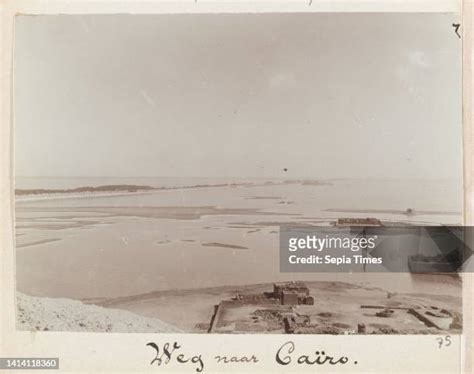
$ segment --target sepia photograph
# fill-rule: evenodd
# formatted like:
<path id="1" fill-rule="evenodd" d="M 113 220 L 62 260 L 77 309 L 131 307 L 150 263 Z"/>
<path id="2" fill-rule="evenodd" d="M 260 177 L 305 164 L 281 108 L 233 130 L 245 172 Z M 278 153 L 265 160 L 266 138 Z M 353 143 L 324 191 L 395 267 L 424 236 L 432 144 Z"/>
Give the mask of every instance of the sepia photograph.
<path id="1" fill-rule="evenodd" d="M 462 334 L 463 330 L 463 281 L 458 272 L 421 271 L 426 263 L 441 262 L 440 258 L 411 254 L 410 271 L 367 271 L 365 264 L 362 271 L 282 271 L 280 251 L 283 228 L 321 229 L 353 227 L 431 227 L 463 225 L 462 43 L 459 32 L 459 15 L 452 13 L 299 13 L 197 14 L 23 15 L 16 16 L 13 64 L 15 281 L 16 285 L 16 328 L 20 331 L 135 333 L 372 335 Z"/>

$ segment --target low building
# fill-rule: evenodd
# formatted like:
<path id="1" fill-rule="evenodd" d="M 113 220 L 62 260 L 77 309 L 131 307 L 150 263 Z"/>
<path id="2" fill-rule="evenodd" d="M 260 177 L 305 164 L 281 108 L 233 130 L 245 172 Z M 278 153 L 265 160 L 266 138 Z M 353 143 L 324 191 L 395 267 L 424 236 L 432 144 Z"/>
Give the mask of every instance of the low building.
<path id="1" fill-rule="evenodd" d="M 340 227 L 351 226 L 374 226 L 376 227 L 383 226 L 381 221 L 379 219 L 373 218 L 339 218 L 336 223 L 336 226 L 342 226 Z"/>
<path id="2" fill-rule="evenodd" d="M 281 295 L 281 304 L 284 305 L 298 305 L 299 303 L 299 299 L 298 294 L 293 292 L 283 291 Z"/>
<path id="3" fill-rule="evenodd" d="M 292 292 L 297 294 L 300 296 L 305 296 L 309 295 L 309 290 L 305 283 L 301 282 L 286 282 L 282 283 L 275 283 L 274 286 L 273 297 L 281 299 L 282 292 Z"/>
<path id="4" fill-rule="evenodd" d="M 314 298 L 309 295 L 309 289 L 304 282 L 285 282 L 283 283 L 275 283 L 272 297 L 279 300 L 281 305 L 314 305 Z"/>
<path id="5" fill-rule="evenodd" d="M 314 305 L 314 298 L 311 296 L 306 296 L 303 300 L 303 304 L 306 305 Z"/>

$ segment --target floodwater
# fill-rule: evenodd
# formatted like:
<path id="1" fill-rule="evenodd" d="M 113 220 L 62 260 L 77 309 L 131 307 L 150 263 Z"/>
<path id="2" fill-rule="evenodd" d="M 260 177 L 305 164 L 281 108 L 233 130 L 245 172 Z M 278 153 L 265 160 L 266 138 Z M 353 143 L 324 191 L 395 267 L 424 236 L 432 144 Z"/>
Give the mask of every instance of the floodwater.
<path id="1" fill-rule="evenodd" d="M 322 185 L 314 182 L 273 180 L 165 180 L 161 179 L 127 180 L 45 180 L 17 179 L 16 188 L 70 188 L 88 185 L 121 184 L 138 184 L 170 188 L 148 192 L 47 198 L 32 197 L 20 198 L 16 201 L 17 286 L 19 291 L 36 296 L 63 297 L 78 299 L 135 295 L 153 291 L 264 283 L 288 280 L 336 280 L 378 287 L 394 292 L 418 292 L 438 294 L 452 294 L 459 284 L 434 277 L 415 278 L 407 274 L 391 274 L 279 273 L 279 225 L 284 224 L 326 225 L 340 217 L 371 217 L 394 222 L 401 221 L 422 224 L 462 224 L 461 184 L 454 181 L 355 181 L 334 180 Z M 414 215 L 402 214 L 407 209 L 413 209 Z"/>

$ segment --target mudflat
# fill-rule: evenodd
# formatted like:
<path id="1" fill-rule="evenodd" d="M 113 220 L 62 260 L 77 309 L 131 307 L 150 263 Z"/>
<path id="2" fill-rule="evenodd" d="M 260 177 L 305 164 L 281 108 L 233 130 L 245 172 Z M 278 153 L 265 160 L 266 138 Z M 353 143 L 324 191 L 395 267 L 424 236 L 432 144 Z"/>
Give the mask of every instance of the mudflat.
<path id="1" fill-rule="evenodd" d="M 371 289 L 377 288 L 386 293 L 461 296 L 462 288 L 460 282 L 434 276 L 419 277 L 406 274 L 281 273 L 279 269 L 279 225 L 312 226 L 326 226 L 341 216 L 341 208 L 356 200 L 369 207 L 343 213 L 345 217 L 371 217 L 392 222 L 454 224 L 461 222 L 461 215 L 456 213 L 457 204 L 440 199 L 439 207 L 419 196 L 408 199 L 406 195 L 411 187 L 395 191 L 383 184 L 376 188 L 371 201 L 362 201 L 368 186 L 358 185 L 295 182 L 267 184 L 259 181 L 253 185 L 249 183 L 208 187 L 159 189 L 143 192 L 129 192 L 119 195 L 90 194 L 79 198 L 65 194 L 53 198 L 19 199 L 16 205 L 17 287 L 19 291 L 32 296 L 75 299 L 115 306 L 146 316 L 159 318 L 186 331 L 202 331 L 215 304 L 235 295 L 236 287 L 250 287 L 252 292 L 275 282 L 300 280 L 307 282 L 341 282 Z M 325 295 L 341 308 L 352 299 L 345 291 L 340 294 L 330 291 Z M 433 185 L 432 197 L 444 193 L 446 187 Z M 410 206 L 414 214 L 404 215 L 406 200 L 417 202 Z"/>

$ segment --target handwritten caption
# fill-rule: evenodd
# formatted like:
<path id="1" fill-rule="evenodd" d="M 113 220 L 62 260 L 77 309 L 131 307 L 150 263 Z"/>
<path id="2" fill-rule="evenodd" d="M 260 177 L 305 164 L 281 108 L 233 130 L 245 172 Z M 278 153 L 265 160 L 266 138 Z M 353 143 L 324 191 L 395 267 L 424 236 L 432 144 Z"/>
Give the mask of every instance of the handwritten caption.
<path id="1" fill-rule="evenodd" d="M 298 352 L 296 344 L 291 340 L 282 344 L 275 350 L 274 361 L 277 365 L 283 366 L 294 365 L 325 365 L 329 366 L 344 365 L 349 364 L 356 365 L 359 363 L 345 356 L 330 355 L 322 349 L 316 349 L 310 353 Z M 199 373 L 205 370 L 207 361 L 201 353 L 190 353 L 185 350 L 180 343 L 176 342 L 167 342 L 161 345 L 154 342 L 150 342 L 145 345 L 153 349 L 153 357 L 149 365 L 162 366 L 173 364 L 185 365 Z M 255 354 L 245 355 L 230 355 L 217 355 L 212 358 L 217 364 L 225 365 L 232 364 L 256 364 L 261 361 Z"/>

